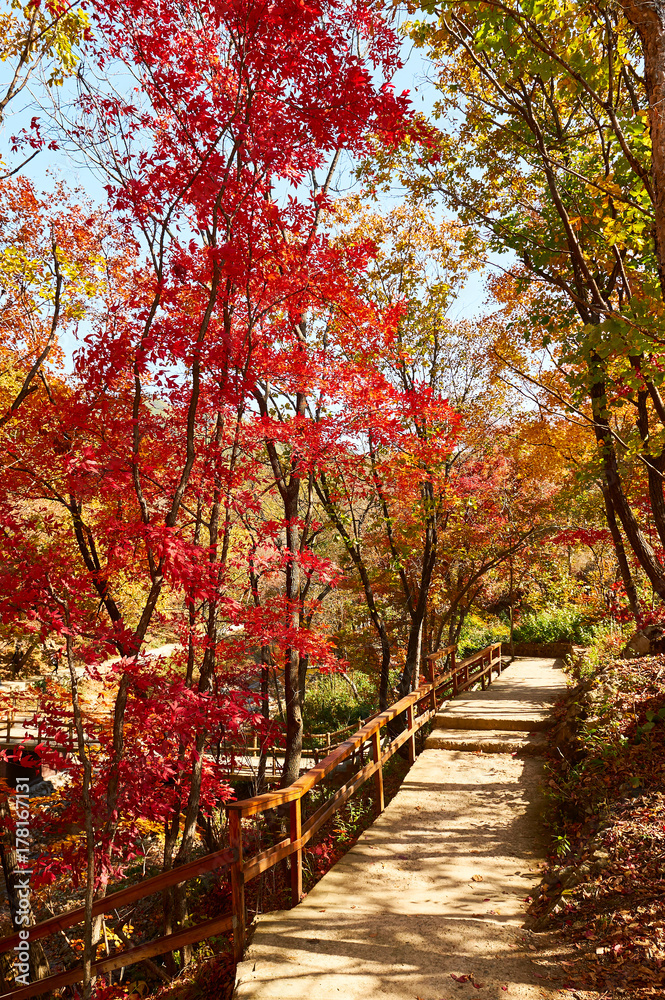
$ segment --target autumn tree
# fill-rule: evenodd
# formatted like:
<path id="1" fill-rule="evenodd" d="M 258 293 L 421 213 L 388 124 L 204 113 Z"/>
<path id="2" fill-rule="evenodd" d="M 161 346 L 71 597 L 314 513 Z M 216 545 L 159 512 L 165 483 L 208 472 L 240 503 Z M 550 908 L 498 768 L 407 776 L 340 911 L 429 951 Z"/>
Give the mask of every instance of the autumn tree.
<path id="1" fill-rule="evenodd" d="M 400 639 L 406 648 L 401 690 L 409 691 L 420 658 L 424 630 L 439 645 L 443 636 L 455 642 L 464 618 L 489 573 L 522 544 L 534 528 L 527 525 L 519 539 L 501 540 L 507 522 L 497 497 L 510 487 L 510 461 L 502 453 L 497 427 L 508 420 L 510 396 L 496 377 L 496 364 L 488 351 L 495 334 L 489 321 L 452 322 L 450 315 L 460 288 L 472 265 L 464 227 L 449 221 L 435 222 L 426 202 L 407 204 L 382 214 L 366 206 L 356 197 L 339 206 L 336 218 L 341 240 L 370 239 L 376 249 L 360 282 L 365 296 L 379 310 L 391 309 L 395 317 L 394 333 L 364 365 L 376 374 L 370 384 L 358 376 L 350 383 L 339 377 L 340 407 L 356 433 L 354 449 L 329 450 L 316 482 L 319 496 L 361 580 L 370 619 L 381 645 L 381 694 L 386 699 L 396 607 L 409 623 Z M 481 537 L 491 533 L 493 542 L 486 547 Z M 470 526 L 463 541 L 460 525 Z M 448 574 L 447 586 L 441 584 L 443 572 Z M 453 583 L 453 564 L 460 578 Z"/>
<path id="2" fill-rule="evenodd" d="M 300 566 L 311 559 L 298 518 L 298 501 L 312 451 L 301 417 L 313 351 L 306 338 L 310 314 L 340 299 L 353 303 L 353 277 L 366 254 L 333 247 L 318 225 L 328 197 L 326 182 L 342 151 L 353 156 L 365 150 L 369 135 L 400 136 L 406 103 L 380 82 L 397 64 L 395 39 L 376 9 L 328 3 L 322 6 L 212 3 L 195 6 L 113 3 L 94 7 L 86 66 L 74 106 L 57 111 L 62 140 L 76 145 L 105 176 L 109 200 L 109 227 L 122 254 L 100 252 L 104 275 L 84 313 L 71 374 L 40 380 L 7 420 L 2 515 L 5 565 L 15 567 L 21 551 L 29 570 L 19 578 L 10 572 L 3 576 L 3 606 L 8 616 L 30 605 L 34 628 L 65 637 L 67 651 L 93 675 L 110 652 L 119 657 L 111 672 L 113 714 L 86 807 L 87 845 L 95 850 L 87 897 L 86 958 L 88 974 L 95 941 L 89 905 L 132 846 L 136 818 L 145 810 L 165 826 L 165 867 L 182 862 L 192 848 L 200 805 L 224 787 L 207 779 L 206 734 L 234 730 L 241 716 L 219 682 L 219 643 L 229 625 L 253 628 L 257 647 L 265 645 L 266 627 L 236 599 L 232 586 L 243 543 L 240 516 L 257 509 L 256 445 L 260 442 L 269 459 L 271 493 L 282 504 L 278 528 L 285 533 L 283 615 L 270 621 L 286 664 L 287 749 L 283 783 L 298 775 L 302 732 L 299 673 L 301 655 L 311 655 Z M 142 653 L 157 621 L 182 640 L 181 680 L 154 670 Z M 133 758 L 147 751 L 163 764 L 167 791 L 158 784 L 151 795 L 135 795 Z M 274 390 L 294 397 L 296 412 L 277 426 L 265 404 Z M 103 78 L 122 67 L 138 81 L 140 100 Z M 167 697 L 180 723 L 166 739 L 158 706 Z M 84 716 L 78 714 L 79 750 L 83 752 Z M 174 920 L 187 916 L 175 899 Z M 92 773 L 82 758 L 80 776 Z"/>
<path id="3" fill-rule="evenodd" d="M 439 193 L 475 231 L 486 250 L 505 254 L 516 297 L 528 290 L 529 336 L 534 349 L 545 347 L 551 354 L 549 366 L 563 372 L 567 386 L 564 408 L 581 412 L 594 432 L 611 510 L 658 595 L 665 596 L 664 570 L 622 473 L 617 417 L 623 406 L 630 409 L 632 430 L 626 447 L 638 454 L 660 549 L 665 531 L 662 483 L 663 443 L 659 437 L 663 410 L 659 377 L 663 304 L 660 282 L 657 206 L 661 154 L 651 142 L 659 133 L 653 53 L 658 34 L 654 19 L 645 18 L 636 30 L 637 9 L 605 4 L 548 6 L 547 12 L 532 4 L 449 4 L 422 5 L 423 16 L 411 28 L 412 37 L 429 52 L 437 71 L 439 129 L 410 172 L 415 189 Z M 645 79 L 641 67 L 648 54 L 650 69 Z"/>

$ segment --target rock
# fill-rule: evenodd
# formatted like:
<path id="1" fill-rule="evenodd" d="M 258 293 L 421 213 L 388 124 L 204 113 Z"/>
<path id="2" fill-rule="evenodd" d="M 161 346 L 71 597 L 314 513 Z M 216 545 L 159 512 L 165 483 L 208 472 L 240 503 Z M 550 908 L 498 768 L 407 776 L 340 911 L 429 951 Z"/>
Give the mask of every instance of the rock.
<path id="1" fill-rule="evenodd" d="M 39 781 L 29 783 L 29 798 L 49 796 L 53 794 L 55 790 L 53 783 L 48 780 L 37 780 Z"/>
<path id="2" fill-rule="evenodd" d="M 641 656 L 648 655 L 652 652 L 652 644 L 662 638 L 661 630 L 653 626 L 650 626 L 644 629 L 636 631 L 631 637 L 622 651 L 621 656 L 626 659 L 637 658 Z"/>

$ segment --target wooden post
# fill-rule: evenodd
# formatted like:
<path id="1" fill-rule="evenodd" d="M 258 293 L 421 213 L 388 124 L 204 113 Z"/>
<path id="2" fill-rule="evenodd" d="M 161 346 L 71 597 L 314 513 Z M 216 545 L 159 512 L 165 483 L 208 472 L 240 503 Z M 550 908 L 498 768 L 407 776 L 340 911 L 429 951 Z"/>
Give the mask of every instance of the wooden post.
<path id="1" fill-rule="evenodd" d="M 241 819 L 239 811 L 229 809 L 229 846 L 237 852 L 237 856 L 230 869 L 231 877 L 232 905 L 234 925 L 233 930 L 233 952 L 236 963 L 242 961 L 243 954 L 245 947 L 245 909 Z"/>
<path id="2" fill-rule="evenodd" d="M 375 811 L 378 816 L 384 809 L 384 792 L 383 783 L 382 766 L 379 766 L 374 776 L 375 790 Z M 377 729 L 372 735 L 372 755 L 374 762 L 380 761 L 381 757 L 380 734 L 380 729 Z"/>
<path id="3" fill-rule="evenodd" d="M 430 666 L 430 679 L 433 686 L 431 700 L 431 707 L 434 712 L 437 712 L 436 687 L 436 661 L 434 658 L 430 658 L 429 662 Z"/>
<path id="4" fill-rule="evenodd" d="M 409 763 L 413 764 L 416 758 L 415 745 L 414 718 L 413 703 L 406 708 L 407 722 L 407 726 L 411 736 L 407 742 Z"/>
<path id="5" fill-rule="evenodd" d="M 300 901 L 302 893 L 302 847 L 297 847 L 299 848 L 290 855 L 291 871 L 291 903 L 292 907 L 296 906 Z M 292 843 L 300 840 L 301 834 L 301 799 L 298 798 L 290 802 L 290 838 Z"/>

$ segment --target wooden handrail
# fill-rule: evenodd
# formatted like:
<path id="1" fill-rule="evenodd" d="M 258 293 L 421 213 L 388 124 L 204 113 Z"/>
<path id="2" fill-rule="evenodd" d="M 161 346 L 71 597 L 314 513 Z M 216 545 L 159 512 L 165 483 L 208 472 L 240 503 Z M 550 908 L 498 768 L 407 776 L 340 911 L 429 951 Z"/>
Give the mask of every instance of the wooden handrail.
<path id="1" fill-rule="evenodd" d="M 220 867 L 229 865 L 236 860 L 236 852 L 232 849 L 229 848 L 207 855 L 188 863 L 109 894 L 103 898 L 93 902 L 93 916 L 101 915 L 119 907 L 146 897 Z M 30 940 L 38 940 L 85 920 L 85 907 L 79 907 L 47 919 L 30 927 Z M 19 941 L 19 933 L 0 938 L 0 951 L 12 950 Z"/>
<path id="2" fill-rule="evenodd" d="M 443 657 L 447 656 L 449 654 L 456 653 L 458 648 L 457 644 L 453 644 L 440 649 L 435 652 L 428 654 L 426 658 L 429 660 L 437 661 Z"/>
<path id="3" fill-rule="evenodd" d="M 415 759 L 415 735 L 437 712 L 437 694 L 445 688 L 452 688 L 452 695 L 477 683 L 490 683 L 495 669 L 500 673 L 502 665 L 500 644 L 495 644 L 456 664 L 455 659 L 456 647 L 449 647 L 430 657 L 431 681 L 420 684 L 416 690 L 370 720 L 322 760 L 287 788 L 267 793 L 227 805 L 231 845 L 237 849 L 238 859 L 231 868 L 234 911 L 240 916 L 244 911 L 244 884 L 252 878 L 290 856 L 294 856 L 291 863 L 292 905 L 296 905 L 300 899 L 302 848 L 340 806 L 368 780 L 380 773 L 385 762 L 404 744 L 408 744 L 408 755 L 411 762 Z M 290 834 L 283 841 L 245 861 L 242 854 L 242 820 L 288 805 L 290 814 Z M 371 741 L 372 762 L 363 766 L 302 825 L 302 798 L 326 777 L 332 773 L 366 743 Z M 402 732 L 392 739 L 385 750 L 381 750 L 380 729 L 401 715 L 406 715 L 406 725 Z M 239 918 L 234 939 L 234 950 L 237 960 L 241 958 L 244 948 L 244 920 Z M 435 672 L 437 660 L 450 653 L 450 670 L 437 676 Z M 377 813 L 383 809 L 383 795 L 377 782 Z M 424 702 L 430 706 L 417 714 Z M 472 669 L 478 663 L 479 670 Z"/>
<path id="4" fill-rule="evenodd" d="M 245 945 L 244 883 L 291 856 L 291 886 L 292 906 L 300 901 L 302 889 L 302 850 L 328 819 L 368 780 L 374 779 L 376 815 L 384 809 L 382 768 L 384 764 L 406 744 L 410 761 L 415 757 L 415 734 L 435 715 L 439 693 L 449 689 L 451 696 L 477 683 L 491 683 L 493 671 L 502 669 L 501 644 L 495 644 L 455 664 L 456 647 L 448 647 L 428 656 L 432 679 L 419 685 L 414 691 L 368 721 L 322 760 L 287 788 L 227 804 L 230 847 L 112 893 L 93 904 L 93 915 L 100 915 L 217 868 L 228 867 L 231 876 L 232 913 L 118 953 L 94 964 L 94 972 L 99 974 L 196 942 L 221 931 L 233 929 L 233 948 L 236 959 L 241 960 Z M 289 810 L 289 835 L 282 841 L 246 860 L 243 855 L 242 820 L 288 804 Z M 366 744 L 370 746 L 371 760 L 361 765 L 306 821 L 302 820 L 302 798 Z M 83 979 L 82 967 L 78 967 L 4 994 L 1 1000 L 23 1000 Z M 38 940 L 84 920 L 84 907 L 79 907 L 30 927 L 30 940 Z M 404 728 L 381 748 L 381 730 L 400 716 L 406 717 Z M 18 942 L 18 932 L 0 939 L 0 951 L 10 951 Z M 450 669 L 439 675 L 435 674 L 436 662 L 450 653 Z"/>
<path id="5" fill-rule="evenodd" d="M 186 945 L 195 943 L 233 928 L 235 919 L 231 913 L 204 922 L 194 927 L 184 929 L 152 941 L 144 943 L 96 962 L 92 966 L 92 976 L 98 976 L 141 961 L 146 958 L 164 954 Z M 4 1000 L 23 1000 L 82 981 L 84 977 L 82 965 L 73 969 L 52 975 L 1 995 Z"/>

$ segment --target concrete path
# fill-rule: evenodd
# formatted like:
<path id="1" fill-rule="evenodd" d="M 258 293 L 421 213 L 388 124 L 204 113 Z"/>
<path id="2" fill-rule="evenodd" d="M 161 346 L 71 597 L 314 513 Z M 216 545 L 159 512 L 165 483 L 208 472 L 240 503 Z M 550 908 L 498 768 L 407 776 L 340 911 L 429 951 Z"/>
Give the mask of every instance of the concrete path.
<path id="1" fill-rule="evenodd" d="M 549 968 L 533 963 L 523 930 L 525 901 L 539 880 L 537 866 L 544 849 L 539 821 L 539 782 L 543 763 L 536 757 L 497 752 L 446 750 L 433 746 L 423 751 L 385 812 L 296 909 L 261 916 L 245 961 L 238 968 L 237 1000 L 379 1000 L 450 1000 L 454 997 L 533 1000 L 557 996 Z M 438 716 L 438 724 L 473 739 L 464 729 L 482 729 L 481 741 L 495 732 L 519 736 L 546 726 L 549 705 L 566 688 L 562 672 L 552 659 L 516 661 L 486 692 L 473 693 L 455 701 Z"/>

